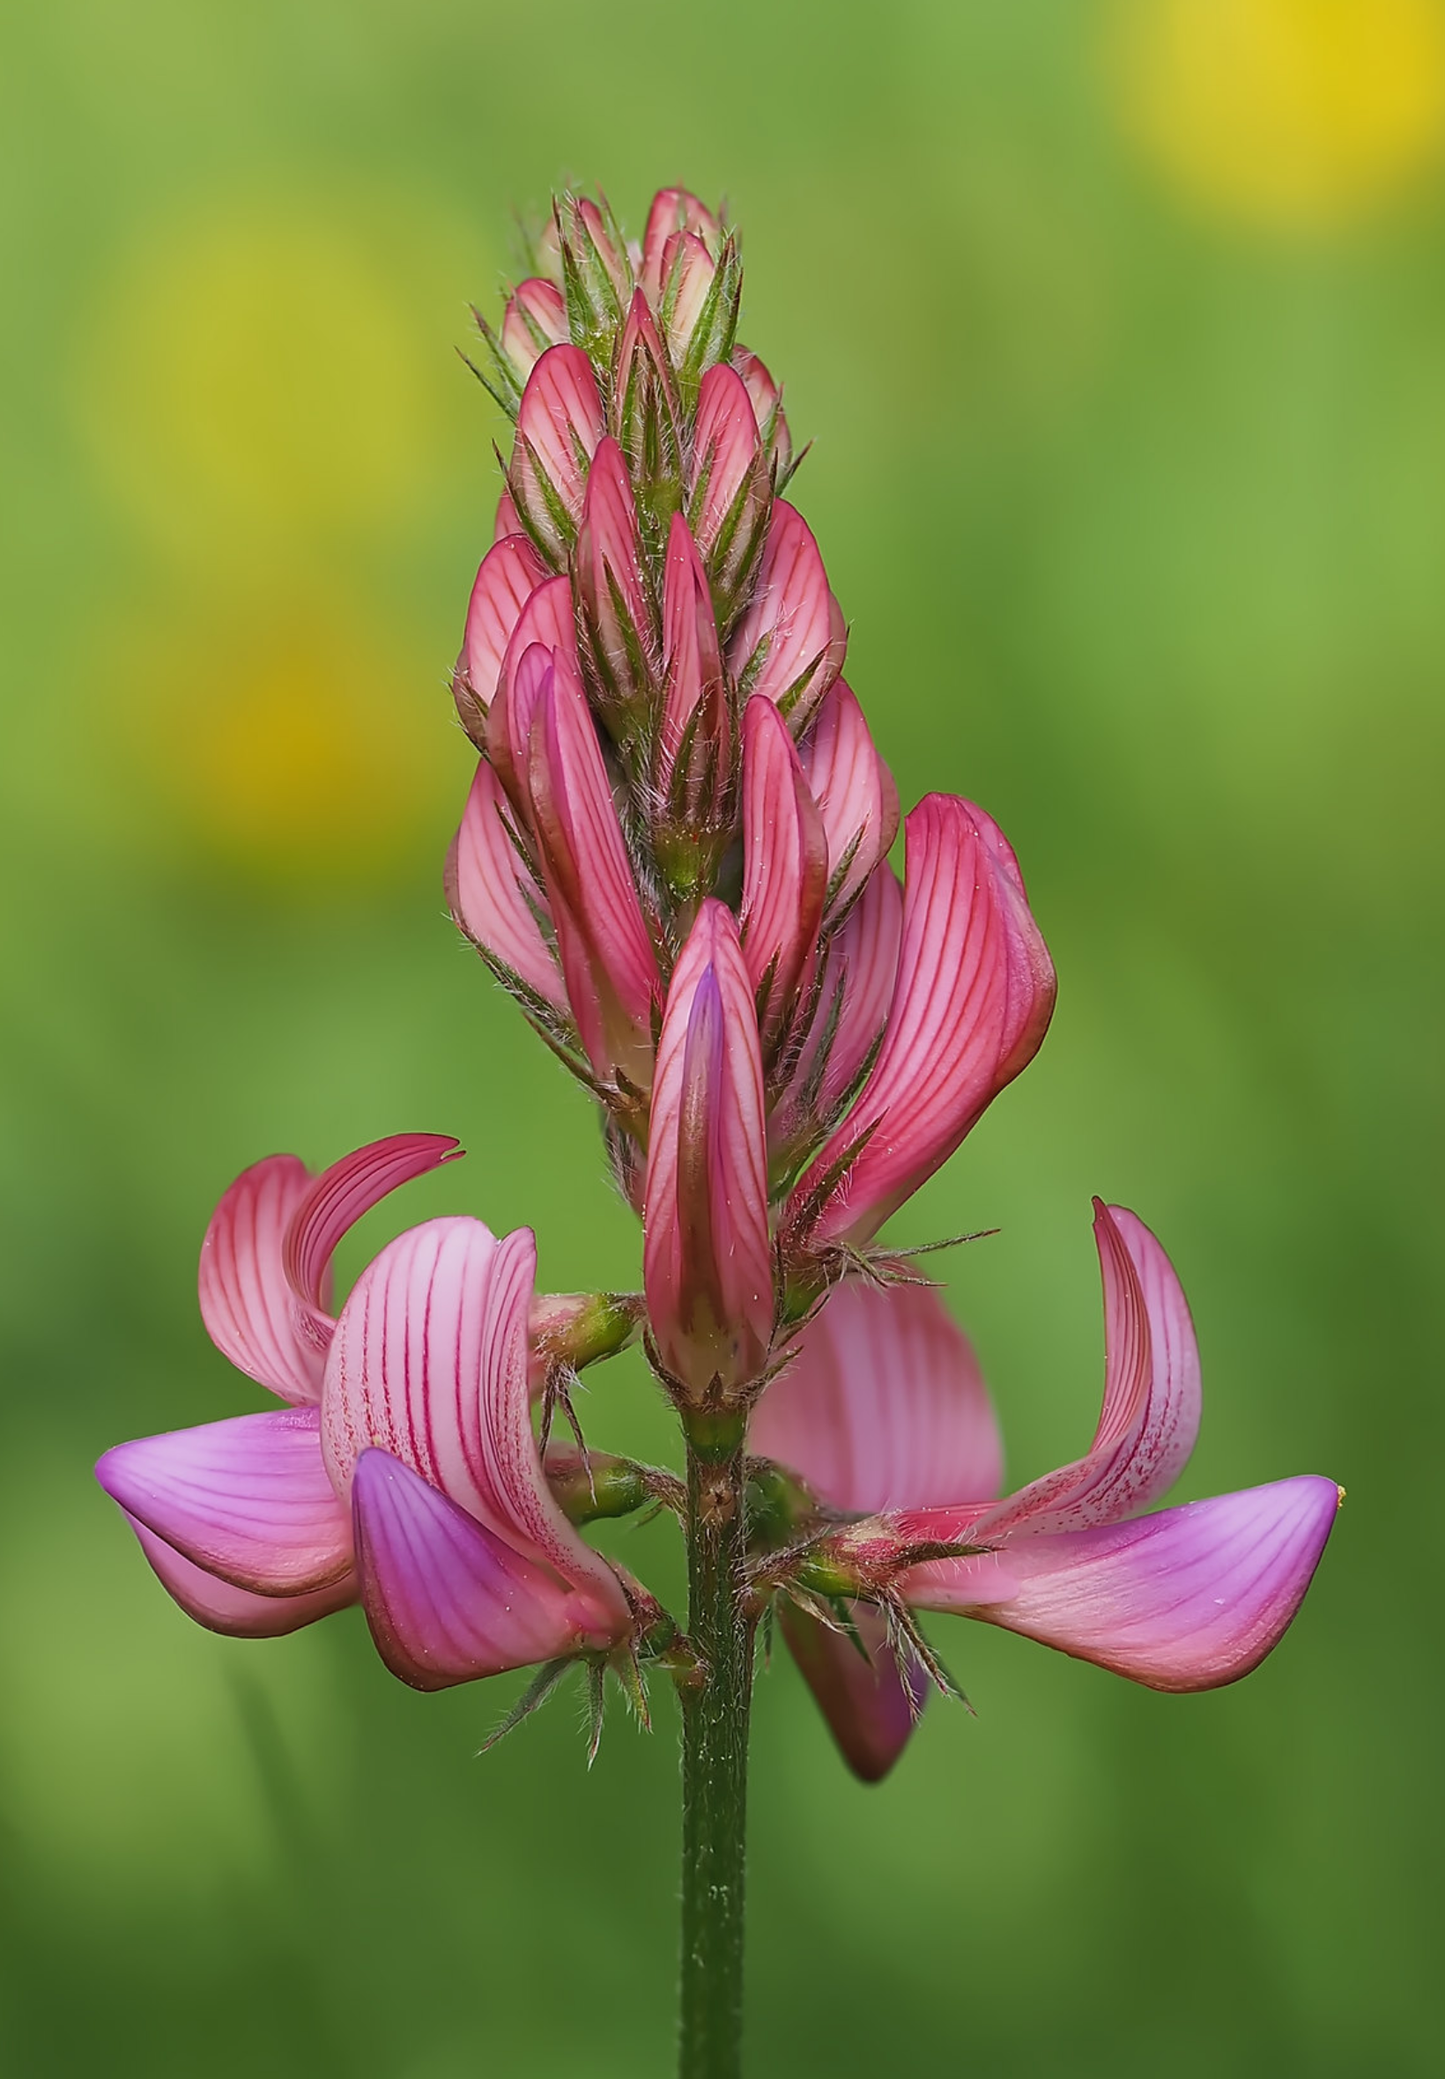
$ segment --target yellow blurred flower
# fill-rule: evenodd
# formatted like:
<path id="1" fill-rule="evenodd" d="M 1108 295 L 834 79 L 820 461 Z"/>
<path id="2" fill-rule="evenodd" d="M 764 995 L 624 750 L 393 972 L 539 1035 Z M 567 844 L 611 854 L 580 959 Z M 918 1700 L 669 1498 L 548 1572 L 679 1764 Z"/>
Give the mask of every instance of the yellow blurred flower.
<path id="1" fill-rule="evenodd" d="M 1407 189 L 1436 164 L 1445 143 L 1445 10 L 1438 0 L 1120 0 L 1112 11 L 1111 72 L 1126 122 L 1160 168 L 1191 197 L 1217 212 L 1262 228 L 1315 234 L 1348 224 Z"/>

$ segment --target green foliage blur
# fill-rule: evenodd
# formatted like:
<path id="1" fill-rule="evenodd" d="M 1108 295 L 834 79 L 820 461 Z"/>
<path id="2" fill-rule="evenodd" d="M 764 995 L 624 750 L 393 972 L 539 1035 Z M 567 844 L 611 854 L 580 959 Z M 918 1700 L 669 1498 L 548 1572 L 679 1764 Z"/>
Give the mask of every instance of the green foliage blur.
<path id="1" fill-rule="evenodd" d="M 537 1228 L 546 1286 L 635 1282 L 639 1247 L 582 1102 L 445 922 L 438 870 L 470 773 L 444 684 L 494 505 L 500 418 L 458 360 L 469 298 L 499 309 L 513 209 L 537 209 L 557 181 L 601 182 L 632 225 L 664 181 L 724 195 L 746 238 L 745 338 L 785 380 L 794 432 L 816 440 L 795 486 L 853 627 L 848 671 L 908 801 L 937 786 L 986 803 L 1015 841 L 1060 972 L 1059 1014 L 1040 1059 L 895 1226 L 901 1240 L 999 1227 L 946 1262 L 951 1300 L 982 1348 L 1018 1481 L 1076 1454 L 1091 1433 L 1102 1371 L 1089 1193 L 1136 1206 L 1171 1248 L 1195 1307 L 1206 1366 L 1206 1430 L 1180 1498 L 1318 1470 L 1351 1497 L 1295 1631 L 1246 1684 L 1202 1699 L 1164 1699 L 980 1625 L 935 1628 L 978 1716 L 934 1702 L 892 1781 L 856 1786 L 783 1657 L 759 1680 L 754 1758 L 749 2070 L 759 2079 L 911 2068 L 996 2076 L 1428 2073 L 1439 2050 L 1439 1327 L 1427 1291 L 1440 1251 L 1440 681 L 1445 662 L 1445 26 L 1434 0 L 891 1 L 520 7 L 491 0 L 48 0 L 3 30 L 3 751 L 0 755 L 4 1403 L 0 1455 L 0 2061 L 14 2074 L 396 2079 L 665 2073 L 672 2057 L 677 1780 L 670 1702 L 649 1739 L 617 1709 L 590 1776 L 572 1691 L 483 1760 L 475 1753 L 521 1681 L 418 1697 L 383 1672 L 356 1612 L 270 1645 L 216 1640 L 170 1606 L 89 1467 L 110 1442 L 261 1405 L 204 1339 L 192 1265 L 210 1207 L 240 1167 L 283 1147 L 316 1163 L 394 1129 L 455 1131 L 471 1155 L 371 1216 L 343 1271 L 406 1223 L 449 1209 Z M 597 1445 L 669 1457 L 669 1421 L 632 1358 L 595 1377 L 582 1416 Z M 617 1534 L 628 1564 L 677 1597 L 675 1542 L 664 1525 Z"/>

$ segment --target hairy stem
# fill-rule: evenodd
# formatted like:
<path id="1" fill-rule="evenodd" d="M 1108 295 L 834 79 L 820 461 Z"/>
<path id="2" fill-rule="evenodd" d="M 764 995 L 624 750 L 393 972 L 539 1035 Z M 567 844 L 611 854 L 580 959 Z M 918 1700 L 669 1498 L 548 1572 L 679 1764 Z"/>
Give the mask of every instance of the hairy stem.
<path id="1" fill-rule="evenodd" d="M 683 1744 L 683 1831 L 680 2079 L 737 2079 L 741 2066 L 746 1781 L 753 1629 L 744 1607 L 745 1526 L 742 1421 L 698 1418 L 688 1423 L 688 1478 L 689 1630 L 700 1662 L 694 1678 L 682 1686 Z"/>

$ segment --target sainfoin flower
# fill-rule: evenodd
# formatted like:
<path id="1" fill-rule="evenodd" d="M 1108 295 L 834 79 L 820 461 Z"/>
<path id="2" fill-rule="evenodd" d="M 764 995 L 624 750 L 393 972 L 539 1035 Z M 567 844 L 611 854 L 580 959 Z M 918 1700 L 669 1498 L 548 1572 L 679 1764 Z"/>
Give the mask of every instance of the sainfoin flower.
<path id="1" fill-rule="evenodd" d="M 534 1239 L 459 1216 L 426 1222 L 384 1248 L 333 1315 L 328 1264 L 341 1234 L 390 1189 L 449 1159 L 456 1143 L 430 1134 L 382 1140 L 313 1178 L 289 1155 L 257 1164 L 223 1197 L 202 1248 L 201 1311 L 217 1347 L 284 1406 L 116 1447 L 98 1468 L 166 1587 L 203 1624 L 240 1636 L 275 1636 L 358 1601 L 386 1665 L 424 1690 L 530 1664 L 613 1666 L 639 1702 L 638 1663 L 658 1661 L 679 1680 L 691 1729 L 730 1650 L 736 1714 L 754 1623 L 773 1609 L 850 1762 L 868 1778 L 887 1771 L 941 1665 L 913 1613 L 953 1611 L 1013 1629 L 1162 1689 L 1203 1689 L 1248 1672 L 1291 1621 L 1334 1518 L 1334 1483 L 1306 1478 L 1148 1514 L 1185 1464 L 1198 1422 L 1198 1366 L 1187 1308 L 1160 1247 L 1131 1213 L 1099 1209 L 1107 1336 L 1105 1410 L 1087 1456 L 1000 1501 L 1001 1455 L 991 1405 L 966 1340 L 881 1231 L 1034 1057 L 1050 1024 L 1056 976 L 1012 846 L 984 807 L 932 792 L 901 823 L 898 791 L 845 669 L 848 626 L 791 481 L 798 464 L 778 382 L 736 335 L 742 281 L 736 240 L 719 216 L 682 188 L 665 188 L 632 245 L 602 199 L 559 201 L 477 370 L 513 423 L 495 524 L 470 592 L 451 683 L 458 717 L 478 758 L 444 872 L 452 918 L 594 1104 L 616 1184 L 642 1221 L 640 1294 L 537 1299 Z M 635 1330 L 681 1422 L 693 1481 L 549 1442 L 578 1367 L 622 1349 Z M 651 1501 L 673 1508 L 717 1600 L 688 1637 L 577 1526 Z"/>
<path id="2" fill-rule="evenodd" d="M 1095 1231 L 1103 1282 L 1106 1341 L 1104 1401 L 1093 1443 L 1084 1457 L 996 1500 L 1003 1459 L 993 1411 L 972 1350 L 930 1289 L 849 1284 L 832 1296 L 803 1336 L 797 1361 L 765 1393 L 752 1420 L 751 1445 L 804 1477 L 819 1501 L 858 1518 L 822 1536 L 795 1575 L 805 1594 L 783 1617 L 784 1630 L 852 1766 L 869 1779 L 885 1773 L 906 1740 L 925 1691 L 905 1634 L 882 1620 L 906 1607 L 978 1617 L 1164 1691 L 1208 1690 L 1248 1674 L 1276 1644 L 1296 1612 L 1331 1531 L 1341 1495 L 1334 1482 L 1310 1475 L 1146 1514 L 1174 1483 L 1191 1454 L 1200 1419 L 1200 1368 L 1192 1321 L 1176 1275 L 1158 1242 L 1133 1212 L 1096 1202 Z M 854 1599 L 868 1629 L 856 1644 L 806 1590 Z"/>

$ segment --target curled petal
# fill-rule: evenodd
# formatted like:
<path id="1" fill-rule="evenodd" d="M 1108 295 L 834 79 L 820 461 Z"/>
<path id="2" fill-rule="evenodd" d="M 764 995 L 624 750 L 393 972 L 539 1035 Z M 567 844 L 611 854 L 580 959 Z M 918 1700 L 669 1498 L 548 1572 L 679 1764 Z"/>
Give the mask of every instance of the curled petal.
<path id="1" fill-rule="evenodd" d="M 659 305 L 665 278 L 664 256 L 670 239 L 680 231 L 696 235 L 708 250 L 715 252 L 722 242 L 721 226 L 716 216 L 690 192 L 681 188 L 670 188 L 657 192 L 650 207 L 642 243 L 640 285 L 655 309 Z"/>
<path id="2" fill-rule="evenodd" d="M 781 499 L 774 504 L 750 605 L 729 644 L 729 664 L 744 694 L 760 694 L 777 704 L 796 734 L 801 735 L 842 666 L 846 645 L 846 626 L 830 589 L 815 538 L 797 510 Z"/>
<path id="3" fill-rule="evenodd" d="M 546 1566 L 573 1588 L 597 1630 L 621 1637 L 627 1610 L 616 1578 L 565 1519 L 545 1484 L 530 1418 L 528 1326 L 535 1266 L 535 1242 L 525 1229 L 498 1241 L 476 1220 L 459 1218 L 428 1221 L 398 1238 L 363 1272 L 340 1317 L 327 1366 L 322 1412 L 322 1445 L 336 1491 L 349 1495 L 359 1456 L 372 1445 L 391 1454 L 517 1552 Z"/>
<path id="4" fill-rule="evenodd" d="M 1300 1606 L 1335 1519 L 1342 1492 L 1328 1479 L 1301 1475 L 1278 1483 L 1177 1507 L 1144 1518 L 1052 1535 L 1014 1535 L 1000 1558 L 1013 1579 L 1012 1593 L 975 1608 L 967 1571 L 979 1561 L 933 1562 L 904 1578 L 909 1598 L 923 1607 L 972 1614 L 1158 1689 L 1187 1692 L 1222 1686 L 1250 1672 L 1278 1642 Z"/>
<path id="5" fill-rule="evenodd" d="M 899 800 L 891 772 L 876 751 L 860 705 L 845 682 L 838 679 L 823 700 L 811 728 L 799 748 L 802 767 L 826 830 L 828 849 L 828 909 L 831 916 L 843 915 L 893 844 L 899 826 Z"/>
<path id="6" fill-rule="evenodd" d="M 555 1012 L 566 1015 L 568 1006 L 560 972 L 547 933 L 552 926 L 543 892 L 523 859 L 508 828 L 509 807 L 492 767 L 482 760 L 473 781 L 462 822 L 446 860 L 445 885 L 450 913 L 459 927 L 510 982 L 512 977 Z"/>
<path id="7" fill-rule="evenodd" d="M 775 1034 L 785 1023 L 816 947 L 826 893 L 828 862 L 827 838 L 785 721 L 771 701 L 756 695 L 748 702 L 743 719 L 743 811 L 744 833 L 743 943 L 745 960 L 759 1004 L 759 1022 L 766 1037 Z"/>
<path id="8" fill-rule="evenodd" d="M 853 1277 L 836 1288 L 797 1338 L 795 1357 L 765 1390 L 750 1420 L 749 1448 L 798 1472 L 821 1501 L 843 1511 L 867 1513 L 992 1498 L 1001 1483 L 1002 1453 L 996 1417 L 972 1348 L 931 1287 L 900 1285 L 880 1288 Z"/>
<path id="9" fill-rule="evenodd" d="M 318 1412 L 310 1408 L 253 1414 L 123 1444 L 106 1453 L 95 1468 L 99 1482 L 129 1516 L 203 1571 L 257 1595 L 285 1598 L 334 1587 L 351 1571 L 350 1523 L 326 1473 L 320 1452 Z"/>
<path id="10" fill-rule="evenodd" d="M 296 1300 L 285 1271 L 284 1241 L 291 1218 L 308 1193 L 313 1179 L 297 1157 L 277 1154 L 249 1167 L 225 1192 L 209 1224 L 202 1245 L 199 1270 L 199 1307 L 210 1339 L 239 1370 L 291 1403 L 313 1402 L 319 1397 L 322 1363 L 320 1352 L 298 1336 L 294 1318 Z"/>
<path id="11" fill-rule="evenodd" d="M 393 1673 L 419 1690 L 433 1690 L 616 1641 L 611 1633 L 595 1634 L 589 1604 L 539 1561 L 523 1554 L 386 1451 L 368 1448 L 358 1457 L 352 1489 L 358 1571 L 367 1618 L 381 1656 Z"/>
<path id="12" fill-rule="evenodd" d="M 495 543 L 481 563 L 472 591 L 454 690 L 461 719 L 475 743 L 480 740 L 482 723 L 494 698 L 510 638 L 527 600 L 547 575 L 546 567 L 527 537 L 517 533 Z"/>
<path id="13" fill-rule="evenodd" d="M 501 330 L 501 345 L 520 382 L 524 383 L 541 354 L 550 347 L 568 341 L 568 329 L 564 298 L 555 283 L 535 276 L 520 283 L 507 303 Z"/>
<path id="14" fill-rule="evenodd" d="M 1025 1528 L 1034 1533 L 1071 1531 L 1136 1515 L 1168 1491 L 1187 1462 L 1197 1436 L 1202 1401 L 1198 1349 L 1187 1302 L 1174 1270 L 1158 1241 L 1133 1212 L 1096 1201 L 1094 1226 L 1104 1289 L 1106 1363 L 1103 1407 L 1093 1444 L 1085 1458 L 1045 1476 L 1008 1498 L 983 1522 L 981 1536 Z"/>
<path id="15" fill-rule="evenodd" d="M 911 1654 L 903 1665 L 889 1642 L 884 1623 L 876 1610 L 862 1603 L 850 1604 L 850 1617 L 867 1652 L 866 1660 L 847 1634 L 832 1631 L 817 1618 L 783 1599 L 779 1605 L 779 1626 L 850 1768 L 863 1782 L 878 1782 L 890 1771 L 905 1746 L 926 1700 L 929 1682 Z"/>
<path id="16" fill-rule="evenodd" d="M 526 529 L 554 567 L 566 556 L 581 515 L 588 467 L 604 429 L 602 407 L 590 359 L 580 347 L 562 343 L 543 352 L 530 373 L 520 404 L 507 486 Z"/>
<path id="17" fill-rule="evenodd" d="M 1052 965 L 1029 911 L 1013 854 L 991 818 L 960 799 L 929 795 L 907 820 L 908 846 L 902 948 L 884 1045 L 856 1106 L 817 1157 L 794 1195 L 795 1212 L 814 1223 L 816 1241 L 864 1240 L 951 1155 L 994 1096 L 1034 1057 L 1052 1011 L 1055 987 Z M 847 1165 L 836 1185 L 825 1181 L 840 1162 Z M 820 1188 L 826 1195 L 820 1211 L 810 1195 Z"/>
<path id="18" fill-rule="evenodd" d="M 644 1278 L 653 1333 L 667 1369 L 698 1395 L 719 1379 L 724 1390 L 755 1380 L 764 1367 L 774 1319 L 761 1056 L 752 989 L 732 915 L 720 901 L 705 901 L 674 970 L 657 1053 L 644 1203 Z"/>
<path id="19" fill-rule="evenodd" d="M 245 1638 L 270 1638 L 289 1634 L 356 1601 L 358 1591 L 354 1570 L 326 1588 L 297 1595 L 260 1595 L 241 1588 L 208 1573 L 168 1545 L 137 1518 L 128 1518 L 148 1562 L 165 1588 L 188 1616 L 208 1629 L 227 1636 Z"/>

